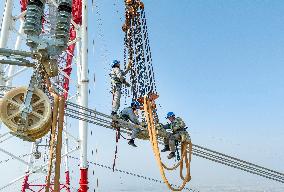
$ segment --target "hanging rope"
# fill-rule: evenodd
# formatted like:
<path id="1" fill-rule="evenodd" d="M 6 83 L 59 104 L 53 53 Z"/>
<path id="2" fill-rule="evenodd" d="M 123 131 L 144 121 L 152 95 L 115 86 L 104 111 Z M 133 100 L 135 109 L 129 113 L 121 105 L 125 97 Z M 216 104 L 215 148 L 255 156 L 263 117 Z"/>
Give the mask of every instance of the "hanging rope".
<path id="1" fill-rule="evenodd" d="M 53 115 L 51 131 L 51 137 L 49 145 L 50 147 L 50 151 L 48 167 L 48 173 L 46 179 L 46 183 L 45 192 L 50 192 L 51 178 L 53 167 L 53 159 L 56 159 L 54 167 L 54 170 L 55 174 L 53 184 L 54 182 L 54 190 L 59 192 L 60 184 L 59 180 L 60 178 L 61 154 L 62 142 L 62 133 L 63 129 L 64 117 L 65 101 L 64 97 L 61 97 L 56 94 L 53 93 L 54 100 L 53 111 Z"/>
<path id="2" fill-rule="evenodd" d="M 54 95 L 53 113 L 52 121 L 51 136 L 51 137 L 49 145 L 50 146 L 48 170 L 48 172 L 46 180 L 46 184 L 45 191 L 48 192 L 49 192 L 51 179 L 52 170 L 53 164 L 53 160 L 55 156 L 54 154 L 55 150 L 55 146 L 56 132 L 57 120 L 59 109 L 59 98 L 55 93 Z"/>
<path id="3" fill-rule="evenodd" d="M 117 126 L 117 123 L 114 119 L 113 121 L 113 126 L 116 130 L 116 142 L 115 153 L 113 162 L 113 166 L 112 167 L 114 173 L 115 170 L 116 162 L 118 150 L 118 144 L 120 137 L 120 127 Z"/>
<path id="4" fill-rule="evenodd" d="M 157 135 L 154 123 L 151 100 L 150 102 L 146 95 L 144 98 L 144 109 L 147 122 L 150 140 L 154 154 L 160 170 L 160 172 L 164 181 L 170 190 L 175 191 L 180 191 L 185 187 L 186 183 L 190 181 L 191 180 L 190 171 L 191 151 L 191 142 L 187 143 L 188 142 L 182 142 L 181 148 L 181 152 L 182 156 L 180 162 L 172 168 L 169 168 L 164 165 L 161 160 L 160 153 L 158 145 L 158 142 Z M 173 188 L 166 177 L 164 169 L 171 170 L 175 170 L 178 166 L 180 166 L 180 176 L 183 181 L 180 187 L 176 188 Z M 185 162 L 186 168 L 186 175 L 184 178 L 183 173 L 183 168 Z M 187 147 L 189 147 L 189 152 L 187 152 Z"/>

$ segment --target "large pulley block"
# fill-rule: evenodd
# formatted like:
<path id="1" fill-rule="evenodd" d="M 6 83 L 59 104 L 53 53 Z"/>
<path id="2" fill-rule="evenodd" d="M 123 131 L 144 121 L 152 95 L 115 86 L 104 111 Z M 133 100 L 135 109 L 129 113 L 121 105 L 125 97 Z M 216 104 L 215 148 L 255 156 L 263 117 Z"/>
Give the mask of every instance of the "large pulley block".
<path id="1" fill-rule="evenodd" d="M 0 109 L 1 107 L 0 115 L 2 122 L 10 129 L 12 134 L 25 140 L 30 141 L 34 141 L 37 139 L 41 138 L 49 132 L 51 124 L 51 106 L 50 101 L 46 94 L 41 90 L 37 88 L 34 88 L 30 105 L 31 109 L 28 113 L 25 121 L 22 117 L 23 110 L 25 94 L 27 93 L 27 87 L 19 87 L 11 90 L 5 94 L 0 103 Z"/>

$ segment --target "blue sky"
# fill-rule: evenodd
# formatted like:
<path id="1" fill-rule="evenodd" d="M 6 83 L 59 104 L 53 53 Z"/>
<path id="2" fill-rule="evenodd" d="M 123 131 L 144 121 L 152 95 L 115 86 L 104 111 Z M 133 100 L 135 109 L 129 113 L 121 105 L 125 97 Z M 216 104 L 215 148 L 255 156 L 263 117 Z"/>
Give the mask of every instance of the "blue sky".
<path id="1" fill-rule="evenodd" d="M 283 149 L 284 123 L 283 59 L 284 44 L 283 27 L 283 15 L 284 3 L 279 1 L 188 1 L 183 0 L 178 2 L 168 1 L 145 1 L 146 12 L 149 30 L 157 88 L 160 95 L 158 101 L 162 107 L 159 111 L 161 118 L 169 111 L 173 111 L 179 116 L 183 117 L 189 126 L 193 142 L 226 153 L 269 167 L 283 171 L 282 163 L 284 156 L 280 151 Z M 117 1 L 97 1 L 99 13 L 93 16 L 94 23 L 100 23 L 96 17 L 102 15 L 102 22 L 103 38 L 97 38 L 96 33 L 93 34 L 95 41 L 94 68 L 96 72 L 97 80 L 94 92 L 97 110 L 110 111 L 111 95 L 107 95 L 108 101 L 102 102 L 106 95 L 102 94 L 109 85 L 107 74 L 110 61 L 117 58 L 123 60 L 123 34 L 120 28 L 122 23 L 119 18 L 123 13 L 122 4 Z M 195 158 L 193 162 L 193 175 L 192 186 L 213 185 L 218 183 L 238 186 L 262 183 L 263 189 L 266 184 L 266 180 Z M 126 154 L 134 154 L 138 156 L 150 155 L 149 146 L 142 146 L 142 151 L 127 149 L 127 146 L 123 145 Z M 120 163 L 124 165 L 123 160 L 127 161 L 127 157 L 120 155 Z M 108 51 L 100 51 L 104 43 Z M 107 60 L 98 58 L 108 54 Z M 93 28 L 99 33 L 99 29 Z M 230 178 L 226 177 L 230 173 Z M 153 173 L 157 174 L 157 170 Z"/>
<path id="2" fill-rule="evenodd" d="M 157 88 L 160 95 L 158 102 L 162 107 L 158 110 L 162 120 L 167 111 L 173 111 L 179 116 L 183 118 L 190 127 L 189 131 L 194 143 L 222 152 L 271 168 L 284 172 L 283 164 L 284 130 L 284 34 L 284 2 L 279 0 L 272 1 L 262 0 L 214 0 L 191 1 L 187 0 L 174 1 L 166 0 L 144 0 L 150 38 Z M 122 2 L 117 0 L 97 0 L 93 12 L 91 1 L 89 1 L 89 46 L 90 92 L 90 106 L 100 111 L 109 113 L 111 109 L 111 96 L 109 92 L 109 78 L 110 62 L 114 59 L 123 60 L 123 35 L 121 28 L 124 8 Z M 194 157 L 192 164 L 192 180 L 189 186 L 206 191 L 206 186 L 212 187 L 221 185 L 226 192 L 226 186 L 232 186 L 245 192 L 247 187 L 258 186 L 259 190 L 275 191 L 279 184 L 261 178 Z M 144 141 L 136 141 L 139 146 L 136 150 L 127 146 L 126 141 L 121 141 L 119 148 L 118 168 L 130 170 L 142 174 L 160 178 L 158 170 L 149 143 Z M 111 165 L 115 146 L 115 137 L 114 132 L 90 125 L 93 134 L 90 138 L 89 150 L 97 148 L 99 152 L 96 159 L 100 162 Z M 142 188 L 148 184 L 136 179 L 125 176 L 112 175 L 112 185 L 107 185 L 111 173 L 104 170 L 95 168 L 95 176 L 90 175 L 90 181 L 98 177 L 102 183 L 100 191 L 107 191 L 111 188 L 118 188 L 124 182 L 124 188 L 129 191 L 134 187 Z M 178 174 L 169 177 L 178 184 Z M 159 191 L 165 191 L 162 185 L 153 185 Z M 220 188 L 210 188 L 211 191 L 220 191 Z M 266 189 L 273 184 L 276 189 Z M 95 85 L 93 81 L 94 73 L 96 77 Z M 76 173 L 77 166 L 72 167 Z"/>

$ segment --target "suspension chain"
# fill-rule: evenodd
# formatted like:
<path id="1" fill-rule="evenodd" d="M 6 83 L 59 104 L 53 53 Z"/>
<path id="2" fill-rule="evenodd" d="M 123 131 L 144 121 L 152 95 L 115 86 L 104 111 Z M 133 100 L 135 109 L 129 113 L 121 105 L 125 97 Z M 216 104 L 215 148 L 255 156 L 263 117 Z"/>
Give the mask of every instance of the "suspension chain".
<path id="1" fill-rule="evenodd" d="M 152 94 L 157 96 L 156 82 L 155 80 L 152 57 L 149 40 L 147 23 L 144 8 L 144 4 L 139 0 L 135 0 L 133 1 L 125 1 L 126 8 L 125 13 L 126 20 L 122 28 L 125 33 L 124 44 L 124 60 L 125 66 L 127 58 L 132 61 L 132 68 L 130 76 L 131 89 L 130 93 L 127 92 L 125 87 L 124 92 L 126 98 L 126 94 L 132 97 L 132 100 L 137 100 L 143 103 L 143 96 Z M 159 120 L 157 112 L 156 107 L 154 107 L 154 119 L 157 123 Z M 144 117 L 144 111 L 142 111 L 142 117 Z M 146 118 L 142 118 L 144 122 Z"/>

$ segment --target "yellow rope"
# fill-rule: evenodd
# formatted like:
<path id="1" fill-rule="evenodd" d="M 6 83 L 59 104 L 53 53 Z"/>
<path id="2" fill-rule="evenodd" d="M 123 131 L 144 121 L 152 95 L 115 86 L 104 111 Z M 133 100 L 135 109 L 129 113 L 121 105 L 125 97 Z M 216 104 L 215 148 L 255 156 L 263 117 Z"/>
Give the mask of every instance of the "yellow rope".
<path id="1" fill-rule="evenodd" d="M 65 103 L 65 99 L 64 97 L 60 97 L 59 102 L 59 108 L 58 125 L 57 133 L 56 146 L 56 157 L 55 168 L 54 185 L 54 191 L 60 191 L 60 176 L 61 158 L 62 140 L 62 135 L 64 124 L 64 117 Z"/>
<path id="2" fill-rule="evenodd" d="M 162 164 L 163 168 L 170 171 L 177 169 L 180 165 L 182 160 L 181 158 L 180 160 L 177 164 L 170 168 L 168 167 L 163 163 Z"/>
<path id="3" fill-rule="evenodd" d="M 182 145 L 182 157 L 180 162 L 172 168 L 165 168 L 166 166 L 162 163 L 160 155 L 159 147 L 158 146 L 157 135 L 154 123 L 152 110 L 151 106 L 152 106 L 150 101 L 148 100 L 146 96 L 144 98 L 144 107 L 145 115 L 148 126 L 149 136 L 153 151 L 160 170 L 161 175 L 164 181 L 170 190 L 175 191 L 181 191 L 185 186 L 187 182 L 191 180 L 190 171 L 190 163 L 191 157 L 187 156 L 187 145 L 191 146 L 191 143 L 186 144 L 188 143 L 183 142 Z M 180 164 L 180 175 L 183 181 L 182 185 L 178 188 L 173 188 L 166 177 L 164 169 L 172 170 L 176 169 Z M 185 161 L 186 167 L 186 175 L 184 178 L 182 173 L 183 169 L 183 161 Z M 189 155 L 190 156 L 191 156 L 191 150 L 190 148 Z"/>
<path id="4" fill-rule="evenodd" d="M 166 166 L 162 161 L 162 164 L 163 168 L 170 171 L 177 169 L 182 163 L 183 165 L 183 160 L 185 155 L 187 155 L 186 152 L 187 154 L 186 145 L 185 147 L 183 146 L 187 143 L 183 142 L 181 144 L 182 149 L 181 147 L 181 151 L 182 153 L 181 158 L 177 164 L 172 167 L 170 167 Z M 189 152 L 191 157 L 191 150 Z M 187 163 L 188 165 L 188 162 Z"/>
<path id="5" fill-rule="evenodd" d="M 56 159 L 55 164 L 55 174 L 53 184 L 54 182 L 54 191 L 59 191 L 60 189 L 60 181 L 59 183 L 60 177 L 61 156 L 62 140 L 62 135 L 64 119 L 65 100 L 64 98 L 57 95 L 58 94 L 53 94 L 54 99 L 53 112 L 53 116 L 51 132 L 50 147 L 50 155 L 48 167 L 48 175 L 47 173 L 45 192 L 49 192 L 50 191 L 51 179 L 52 170 L 53 166 L 53 162 L 54 158 Z"/>
<path id="6" fill-rule="evenodd" d="M 191 179 L 190 173 L 190 169 L 191 153 L 191 145 L 192 147 L 191 143 L 187 143 L 183 142 L 181 146 L 182 147 L 181 151 L 183 152 L 182 160 L 183 158 L 186 165 L 187 174 L 185 178 L 183 175 L 183 160 L 180 166 L 180 177 L 182 180 L 186 180 L 190 181 Z M 187 146 L 190 150 L 188 154 L 187 153 Z"/>
<path id="7" fill-rule="evenodd" d="M 53 93 L 54 101 L 53 108 L 53 112 L 51 132 L 50 147 L 50 152 L 49 158 L 50 156 L 48 167 L 48 172 L 46 180 L 46 183 L 45 192 L 49 192 L 50 190 L 50 186 L 51 178 L 53 163 L 52 163 L 54 158 L 54 154 L 56 134 L 57 122 L 57 118 L 59 111 L 59 99 L 58 95 L 54 94 Z"/>

